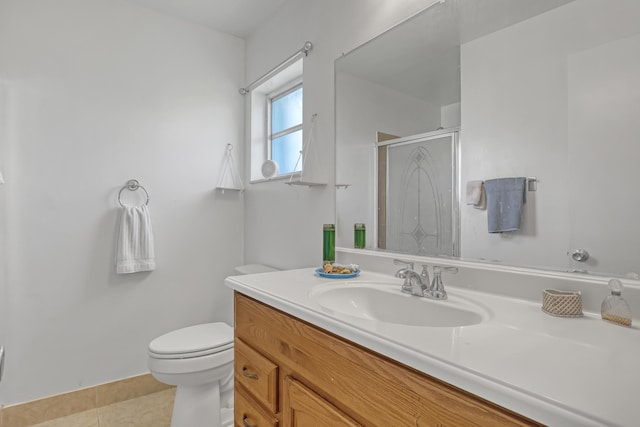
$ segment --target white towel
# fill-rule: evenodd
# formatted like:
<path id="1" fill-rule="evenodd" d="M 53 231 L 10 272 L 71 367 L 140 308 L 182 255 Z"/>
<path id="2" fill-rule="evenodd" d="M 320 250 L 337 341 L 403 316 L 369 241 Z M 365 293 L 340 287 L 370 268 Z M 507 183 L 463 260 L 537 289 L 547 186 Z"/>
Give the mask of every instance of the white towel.
<path id="1" fill-rule="evenodd" d="M 468 181 L 466 187 L 466 205 L 472 205 L 478 209 L 484 209 L 486 203 L 486 199 L 484 189 L 483 181 L 479 180 L 480 181 Z"/>
<path id="2" fill-rule="evenodd" d="M 123 206 L 121 212 L 117 234 L 116 251 L 116 272 L 119 274 L 131 273 L 143 271 L 151 271 L 155 269 L 154 243 L 149 211 L 146 205 L 140 206 Z"/>

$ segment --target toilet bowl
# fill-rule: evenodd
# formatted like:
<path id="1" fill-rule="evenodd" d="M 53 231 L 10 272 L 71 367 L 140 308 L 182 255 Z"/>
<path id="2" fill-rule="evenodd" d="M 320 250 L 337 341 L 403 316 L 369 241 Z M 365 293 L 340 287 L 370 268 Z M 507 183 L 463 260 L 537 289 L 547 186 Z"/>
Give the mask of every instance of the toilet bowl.
<path id="1" fill-rule="evenodd" d="M 148 366 L 151 373 L 156 379 L 164 383 L 177 386 L 172 418 L 171 427 L 232 427 L 234 422 L 233 415 L 233 328 L 222 321 L 192 326 L 176 330 L 155 338 L 148 346 Z M 235 267 L 236 274 L 252 274 L 276 271 L 276 269 L 260 264 L 249 264 Z"/>
<path id="2" fill-rule="evenodd" d="M 218 322 L 192 326 L 173 331 L 158 337 L 149 343 L 148 356 L 148 366 L 151 373 L 156 379 L 164 383 L 177 386 L 172 418 L 171 427 L 196 427 L 200 426 L 221 427 L 229 427 L 233 425 L 233 329 L 225 323 Z"/>

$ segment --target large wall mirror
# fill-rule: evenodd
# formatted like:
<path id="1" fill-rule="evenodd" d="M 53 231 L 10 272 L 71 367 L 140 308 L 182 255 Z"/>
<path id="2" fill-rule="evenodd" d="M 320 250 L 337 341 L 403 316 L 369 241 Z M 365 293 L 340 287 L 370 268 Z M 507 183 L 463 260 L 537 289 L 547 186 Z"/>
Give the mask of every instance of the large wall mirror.
<path id="1" fill-rule="evenodd" d="M 353 247 L 353 223 L 367 224 L 367 248 L 412 254 L 451 256 L 511 265 L 622 276 L 640 272 L 640 83 L 640 3 L 636 0 L 446 0 L 435 4 L 335 61 L 336 97 L 336 120 L 337 246 Z M 450 239 L 455 250 L 450 253 L 428 246 L 402 245 L 390 247 L 383 237 L 402 225 L 387 215 L 392 208 L 422 196 L 400 183 L 408 161 L 390 162 L 380 148 L 394 143 L 451 134 L 457 135 L 457 154 L 444 156 L 454 169 L 454 187 L 438 196 L 446 201 L 451 196 L 452 220 L 437 231 L 425 229 L 425 235 L 437 233 L 439 239 Z M 489 234 L 487 211 L 465 203 L 466 183 L 506 177 L 535 177 L 536 181 L 527 189 L 520 230 Z M 442 207 L 413 203 L 438 213 Z M 425 173 L 423 189 L 433 180 Z"/>

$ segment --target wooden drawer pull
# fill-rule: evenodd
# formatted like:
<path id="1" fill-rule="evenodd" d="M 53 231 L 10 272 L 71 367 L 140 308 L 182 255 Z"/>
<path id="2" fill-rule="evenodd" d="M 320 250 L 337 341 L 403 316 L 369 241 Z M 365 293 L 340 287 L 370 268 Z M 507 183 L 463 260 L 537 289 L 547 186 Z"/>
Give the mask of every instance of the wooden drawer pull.
<path id="1" fill-rule="evenodd" d="M 243 417 L 242 422 L 244 427 L 258 427 L 255 425 L 250 424 L 246 421 L 248 417 L 246 414 L 243 414 Z"/>
<path id="2" fill-rule="evenodd" d="M 254 380 L 258 380 L 259 378 L 257 374 L 252 373 L 248 372 L 246 366 L 243 366 L 242 369 L 242 375 L 247 378 Z"/>

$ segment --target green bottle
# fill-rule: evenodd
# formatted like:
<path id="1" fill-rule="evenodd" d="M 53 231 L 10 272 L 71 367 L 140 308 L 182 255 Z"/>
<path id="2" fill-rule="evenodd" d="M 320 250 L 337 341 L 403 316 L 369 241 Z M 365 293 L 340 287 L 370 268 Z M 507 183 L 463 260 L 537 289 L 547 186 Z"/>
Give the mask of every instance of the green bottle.
<path id="1" fill-rule="evenodd" d="M 366 233 L 365 224 L 361 223 L 356 223 L 354 226 L 354 248 L 358 248 L 361 249 L 365 248 L 366 244 Z"/>
<path id="2" fill-rule="evenodd" d="M 323 264 L 329 263 L 333 263 L 335 260 L 335 224 L 323 224 Z"/>

